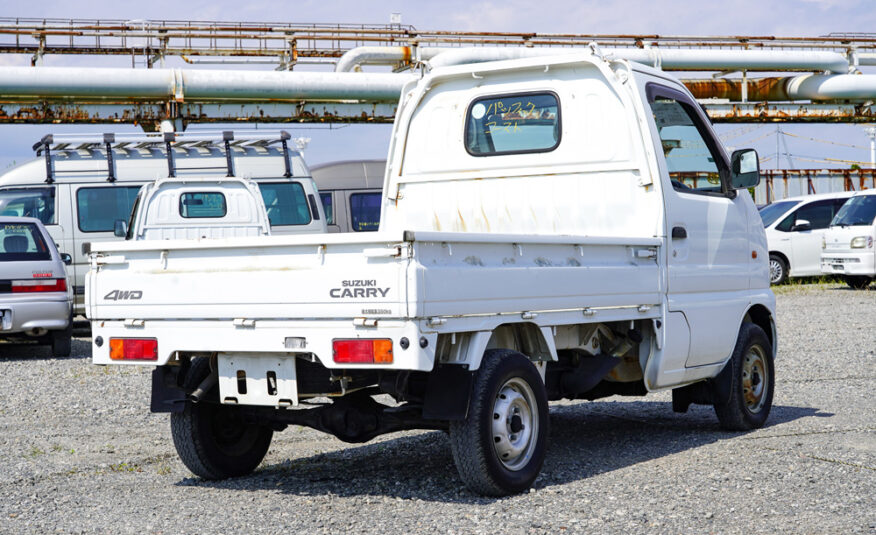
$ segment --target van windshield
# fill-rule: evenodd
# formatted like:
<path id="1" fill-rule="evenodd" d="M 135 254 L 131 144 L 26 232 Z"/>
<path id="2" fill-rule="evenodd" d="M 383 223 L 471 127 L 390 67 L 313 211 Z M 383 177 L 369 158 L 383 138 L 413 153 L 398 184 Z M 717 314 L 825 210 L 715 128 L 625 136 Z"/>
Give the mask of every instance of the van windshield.
<path id="1" fill-rule="evenodd" d="M 844 204 L 832 221 L 831 226 L 869 226 L 873 224 L 876 217 L 876 195 L 859 195 L 852 198 Z"/>
<path id="2" fill-rule="evenodd" d="M 55 187 L 34 187 L 32 188 L 10 188 L 0 190 L 0 216 L 36 217 L 45 225 L 55 224 Z"/>
<path id="3" fill-rule="evenodd" d="M 797 205 L 801 201 L 783 201 L 779 202 L 773 203 L 760 209 L 759 213 L 762 219 L 764 227 L 768 227 L 791 208 Z"/>

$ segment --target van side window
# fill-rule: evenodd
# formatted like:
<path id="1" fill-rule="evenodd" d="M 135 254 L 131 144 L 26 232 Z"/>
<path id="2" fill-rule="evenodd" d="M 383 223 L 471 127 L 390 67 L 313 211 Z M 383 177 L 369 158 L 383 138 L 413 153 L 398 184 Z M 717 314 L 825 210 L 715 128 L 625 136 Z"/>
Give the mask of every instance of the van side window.
<path id="1" fill-rule="evenodd" d="M 554 93 L 528 93 L 482 98 L 476 99 L 468 108 L 465 126 L 465 143 L 467 151 L 473 156 L 541 152 L 551 151 L 557 147 L 560 141 L 561 126 L 559 101 Z"/>
<path id="2" fill-rule="evenodd" d="M 333 215 L 333 206 L 332 195 L 331 191 L 326 193 L 320 193 L 320 197 L 324 209 L 326 220 L 326 224 L 330 225 L 335 223 Z"/>
<path id="3" fill-rule="evenodd" d="M 350 196 L 350 208 L 352 223 L 352 229 L 357 232 L 362 231 L 377 231 L 379 226 L 382 193 L 357 193 Z"/>
<path id="4" fill-rule="evenodd" d="M 32 217 L 39 219 L 45 225 L 56 224 L 55 207 L 55 187 L 35 187 L 33 188 L 10 188 L 0 190 L 0 215 L 7 216 Z"/>
<path id="5" fill-rule="evenodd" d="M 657 129 L 659 133 L 663 153 L 673 188 L 677 191 L 684 192 L 698 191 L 719 193 L 723 191 L 721 181 L 721 169 L 723 161 L 719 153 L 711 146 L 704 134 L 706 130 L 700 118 L 688 103 L 657 94 L 650 103 Z"/>
<path id="6" fill-rule="evenodd" d="M 131 187 L 114 186 L 96 187 L 84 187 L 77 190 L 76 197 L 79 229 L 83 232 L 113 232 L 115 221 L 120 220 L 128 221 L 135 200 L 140 189 L 140 185 Z"/>
<path id="7" fill-rule="evenodd" d="M 281 183 L 258 183 L 261 192 L 271 226 L 304 225 L 311 223 L 311 216 L 303 186 L 297 182 L 285 182 Z"/>
<path id="8" fill-rule="evenodd" d="M 181 217 L 186 218 L 219 218 L 224 217 L 227 213 L 227 206 L 225 196 L 220 192 L 186 192 L 181 195 L 179 205 L 179 212 Z"/>

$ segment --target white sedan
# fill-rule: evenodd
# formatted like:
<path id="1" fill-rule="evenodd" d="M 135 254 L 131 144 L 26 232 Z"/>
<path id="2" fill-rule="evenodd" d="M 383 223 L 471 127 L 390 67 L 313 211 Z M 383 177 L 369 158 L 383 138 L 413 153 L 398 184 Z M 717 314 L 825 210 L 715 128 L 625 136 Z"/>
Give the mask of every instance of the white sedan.
<path id="1" fill-rule="evenodd" d="M 820 261 L 822 238 L 834 216 L 842 206 L 855 192 L 850 191 L 792 197 L 775 202 L 760 209 L 760 214 L 764 224 L 769 249 L 770 275 L 770 284 L 779 284 L 792 277 L 818 276 L 822 274 Z"/>

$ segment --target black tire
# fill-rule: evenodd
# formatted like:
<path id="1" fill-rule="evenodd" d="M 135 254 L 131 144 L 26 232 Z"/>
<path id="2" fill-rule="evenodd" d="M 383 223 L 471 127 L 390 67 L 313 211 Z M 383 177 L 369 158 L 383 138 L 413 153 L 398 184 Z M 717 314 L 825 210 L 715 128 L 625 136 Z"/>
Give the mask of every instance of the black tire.
<path id="1" fill-rule="evenodd" d="M 52 331 L 49 332 L 49 340 L 53 357 L 69 357 L 71 353 L 72 343 L 73 315 L 71 310 L 67 326 L 64 330 Z"/>
<path id="2" fill-rule="evenodd" d="M 246 422 L 241 419 L 237 407 L 218 404 L 218 384 L 208 394 L 205 400 L 198 403 L 186 402 L 183 411 L 171 414 L 171 431 L 175 447 L 181 460 L 192 473 L 205 479 L 222 479 L 246 475 L 252 472 L 263 460 L 269 448 L 273 433 L 270 428 Z M 183 384 L 186 391 L 192 391 L 210 374 L 209 359 L 199 358 L 194 360 Z"/>
<path id="3" fill-rule="evenodd" d="M 452 452 L 458 473 L 468 488 L 482 495 L 501 496 L 522 492 L 530 487 L 539 474 L 545 458 L 549 428 L 548 400 L 543 381 L 533 363 L 522 354 L 507 349 L 487 350 L 475 377 L 468 415 L 465 420 L 450 422 L 450 437 Z"/>
<path id="4" fill-rule="evenodd" d="M 788 263 L 779 254 L 769 254 L 769 269 L 770 285 L 777 285 L 782 284 L 787 281 L 789 269 Z"/>
<path id="5" fill-rule="evenodd" d="M 844 277 L 844 281 L 845 281 L 847 285 L 854 289 L 864 289 L 870 284 L 873 279 L 867 276 L 853 276 L 849 275 Z"/>
<path id="6" fill-rule="evenodd" d="M 775 385 L 774 362 L 771 344 L 763 330 L 757 325 L 743 322 L 731 360 L 727 365 L 732 367 L 730 371 L 731 375 L 730 396 L 726 403 L 718 403 L 713 406 L 722 428 L 735 431 L 746 431 L 763 426 L 769 415 L 773 399 Z"/>

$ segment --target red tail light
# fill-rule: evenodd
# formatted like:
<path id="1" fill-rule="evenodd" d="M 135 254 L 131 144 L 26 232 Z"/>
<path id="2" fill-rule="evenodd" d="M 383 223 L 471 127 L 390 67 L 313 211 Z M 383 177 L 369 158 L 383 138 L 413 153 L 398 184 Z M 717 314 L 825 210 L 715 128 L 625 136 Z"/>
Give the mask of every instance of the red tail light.
<path id="1" fill-rule="evenodd" d="M 147 339 L 111 338 L 109 342 L 110 352 L 110 358 L 113 360 L 157 360 L 157 339 Z"/>
<path id="2" fill-rule="evenodd" d="M 66 292 L 67 288 L 66 279 L 62 278 L 60 279 L 44 279 L 22 280 L 16 280 L 12 281 L 11 286 L 12 293 L 56 292 Z"/>
<path id="3" fill-rule="evenodd" d="M 388 339 L 349 339 L 347 340 L 333 340 L 333 360 L 337 363 L 393 363 L 392 341 Z"/>

